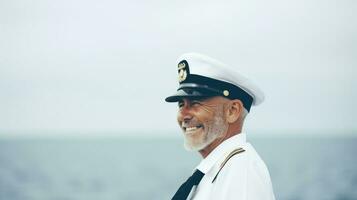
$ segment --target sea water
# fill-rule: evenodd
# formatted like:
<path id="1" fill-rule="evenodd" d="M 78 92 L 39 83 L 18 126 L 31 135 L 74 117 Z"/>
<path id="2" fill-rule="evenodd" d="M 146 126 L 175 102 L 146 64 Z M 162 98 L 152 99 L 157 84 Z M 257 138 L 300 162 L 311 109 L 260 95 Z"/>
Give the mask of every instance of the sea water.
<path id="1" fill-rule="evenodd" d="M 27 139 L 15 138 L 0 138 L 0 200 L 160 200 L 170 199 L 180 185 L 190 174 L 201 158 L 197 153 L 184 151 L 181 138 L 139 137 L 130 138 L 126 137 L 100 138 L 46 138 L 36 137 Z M 251 137 L 247 138 L 256 149 L 268 166 L 277 200 L 357 200 L 357 137 L 327 137 L 323 136 L 303 137 L 283 137 L 277 136 Z"/>

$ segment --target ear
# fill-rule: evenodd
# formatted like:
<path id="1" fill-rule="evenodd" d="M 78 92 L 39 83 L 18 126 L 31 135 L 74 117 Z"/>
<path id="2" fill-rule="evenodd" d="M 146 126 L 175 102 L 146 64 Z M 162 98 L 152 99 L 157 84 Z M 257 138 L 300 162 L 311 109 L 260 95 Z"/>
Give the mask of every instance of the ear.
<path id="1" fill-rule="evenodd" d="M 231 101 L 227 104 L 226 113 L 226 119 L 228 123 L 232 123 L 236 122 L 243 111 L 243 105 L 241 101 L 239 100 L 229 100 Z"/>

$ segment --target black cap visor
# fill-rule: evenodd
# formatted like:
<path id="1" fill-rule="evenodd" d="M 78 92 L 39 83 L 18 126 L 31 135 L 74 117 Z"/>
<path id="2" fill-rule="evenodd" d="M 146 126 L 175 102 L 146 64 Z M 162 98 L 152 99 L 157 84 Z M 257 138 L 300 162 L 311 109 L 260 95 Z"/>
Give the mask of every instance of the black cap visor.
<path id="1" fill-rule="evenodd" d="M 217 96 L 222 96 L 229 99 L 238 99 L 242 101 L 243 105 L 247 110 L 249 112 L 253 101 L 253 97 L 249 94 L 239 87 L 230 83 L 218 80 L 191 74 L 190 79 L 185 82 L 181 83 L 178 89 L 176 94 L 170 96 L 165 99 L 166 102 L 176 102 L 182 100 L 183 98 L 198 99 L 207 98 Z"/>
<path id="2" fill-rule="evenodd" d="M 180 87 L 177 91 L 177 93 L 173 95 L 166 98 L 165 101 L 168 102 L 177 102 L 183 99 L 184 98 L 194 99 L 198 99 L 207 98 L 215 96 L 221 96 L 221 92 L 212 88 L 205 86 L 194 84 L 190 83 L 192 84 L 185 84 L 184 87 Z"/>

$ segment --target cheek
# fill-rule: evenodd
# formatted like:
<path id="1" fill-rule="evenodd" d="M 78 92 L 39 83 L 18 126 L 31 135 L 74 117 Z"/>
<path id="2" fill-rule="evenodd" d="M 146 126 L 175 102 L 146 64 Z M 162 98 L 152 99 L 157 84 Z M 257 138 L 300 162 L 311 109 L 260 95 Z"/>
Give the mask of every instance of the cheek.
<path id="1" fill-rule="evenodd" d="M 182 120 L 178 117 L 180 116 L 177 116 L 176 120 L 179 125 L 181 125 Z"/>
<path id="2" fill-rule="evenodd" d="M 182 120 L 182 117 L 180 113 L 178 113 L 176 117 L 177 123 L 179 123 L 180 124 Z"/>
<path id="3" fill-rule="evenodd" d="M 212 121 L 215 114 L 215 111 L 208 107 L 204 106 L 201 107 L 199 112 L 197 112 L 196 117 L 203 123 L 208 123 Z"/>
<path id="4" fill-rule="evenodd" d="M 178 111 L 176 116 L 176 120 L 179 125 L 181 126 L 181 124 L 184 120 L 184 116 L 182 112 Z"/>
<path id="5" fill-rule="evenodd" d="M 224 117 L 222 112 L 219 111 L 221 110 L 218 110 L 214 112 L 206 112 L 200 116 L 200 119 L 202 123 L 203 123 L 205 127 L 209 129 L 210 128 L 213 126 L 216 120 L 216 118 L 224 120 Z"/>
<path id="6" fill-rule="evenodd" d="M 213 120 L 213 116 L 209 115 L 205 114 L 207 115 L 201 115 L 197 116 L 197 120 L 201 122 L 205 127 L 207 127 L 211 124 Z"/>

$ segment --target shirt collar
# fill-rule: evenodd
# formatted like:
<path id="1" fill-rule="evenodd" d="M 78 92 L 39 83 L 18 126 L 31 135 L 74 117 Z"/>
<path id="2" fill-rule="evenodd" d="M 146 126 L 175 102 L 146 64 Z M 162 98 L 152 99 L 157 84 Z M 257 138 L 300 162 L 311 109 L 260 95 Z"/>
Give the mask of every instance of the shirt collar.
<path id="1" fill-rule="evenodd" d="M 218 146 L 205 158 L 204 158 L 196 168 L 202 172 L 206 174 L 217 162 L 220 159 L 228 152 L 228 153 L 238 147 L 241 146 L 246 143 L 246 134 L 244 133 L 240 133 L 238 134 L 233 136 L 229 138 L 224 141 Z"/>

